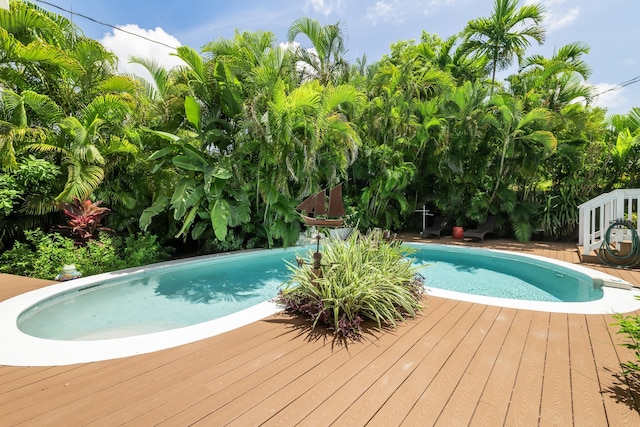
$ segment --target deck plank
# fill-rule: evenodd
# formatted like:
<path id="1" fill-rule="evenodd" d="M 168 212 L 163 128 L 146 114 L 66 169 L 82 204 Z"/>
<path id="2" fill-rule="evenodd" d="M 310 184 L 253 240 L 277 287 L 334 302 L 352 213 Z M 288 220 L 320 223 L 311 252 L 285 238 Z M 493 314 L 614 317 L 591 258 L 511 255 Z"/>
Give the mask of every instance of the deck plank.
<path id="1" fill-rule="evenodd" d="M 569 325 L 569 339 L 570 349 L 573 413 L 575 425 L 608 425 L 603 404 L 603 397 L 600 393 L 600 387 L 592 349 L 590 344 L 588 328 L 585 315 L 570 316 Z"/>
<path id="2" fill-rule="evenodd" d="M 596 365 L 601 394 L 611 398 L 604 398 L 603 402 L 606 409 L 607 421 L 610 425 L 629 426 L 634 425 L 639 425 L 636 417 L 637 413 L 637 408 L 630 392 L 625 378 L 620 373 L 620 360 L 611 336 L 611 332 L 608 326 L 614 320 L 605 316 L 588 316 L 586 319 L 589 332 L 590 343 L 593 350 L 594 360 L 598 361 Z M 615 400 L 627 403 L 624 405 L 617 404 Z"/>
<path id="3" fill-rule="evenodd" d="M 468 425 L 473 415 L 473 411 L 469 410 L 477 404 L 494 365 L 512 322 L 515 310 L 511 309 L 501 308 L 486 336 L 464 373 L 464 377 L 455 389 L 437 421 L 436 425 L 443 426 L 452 425 L 450 426 Z M 391 425 L 394 419 L 389 419 L 387 425 Z"/>
<path id="4" fill-rule="evenodd" d="M 568 314 L 551 313 L 550 318 L 543 383 L 542 401 L 540 406 L 540 425 L 549 425 L 566 426 L 573 425 L 573 418 L 571 398 L 571 378 L 569 352 L 568 321 Z"/>
<path id="5" fill-rule="evenodd" d="M 0 301 L 3 301 L 17 295 L 56 283 L 52 280 L 47 280 L 9 275 L 10 274 L 0 273 Z"/>
<path id="6" fill-rule="evenodd" d="M 455 337 L 459 337 L 466 332 L 463 328 L 452 328 L 458 322 L 467 322 L 471 319 L 476 319 L 481 311 L 482 307 L 474 307 L 472 303 L 459 302 L 443 319 L 424 336 L 418 331 L 400 336 L 394 344 L 387 348 L 374 360 L 369 361 L 365 360 L 361 361 L 356 365 L 358 372 L 349 382 L 344 384 L 326 399 L 321 407 L 317 408 L 301 421 L 306 425 L 327 425 L 336 421 L 344 411 L 350 407 L 382 376 L 397 363 L 400 358 L 412 348 L 416 342 L 420 343 L 420 348 L 429 350 L 431 346 L 435 345 L 428 355 L 434 366 L 442 366 L 447 356 L 443 348 L 451 349 Z"/>
<path id="7" fill-rule="evenodd" d="M 614 345 L 614 349 L 617 355 L 617 359 L 622 363 L 629 362 L 639 363 L 633 351 L 624 346 L 631 341 L 627 335 L 618 333 L 619 330 L 618 321 L 609 316 L 605 316 L 605 323 L 607 324 L 611 339 Z M 640 384 L 640 377 L 637 375 L 631 375 L 629 379 L 619 375 L 622 370 L 621 368 L 617 373 L 614 369 L 613 373 L 620 379 L 620 389 L 616 395 L 619 396 L 628 396 L 627 400 L 623 397 L 621 401 L 627 404 L 637 412 L 640 412 L 640 387 L 637 385 Z M 640 312 L 625 314 L 630 315 L 640 316 Z"/>
<path id="8" fill-rule="evenodd" d="M 177 368 L 170 368 L 162 382 L 172 388 L 171 399 L 167 401 L 157 395 L 165 395 L 164 390 L 153 388 L 139 394 L 141 401 L 128 406 L 109 416 L 118 420 L 124 425 L 128 422 L 139 425 L 154 425 L 188 409 L 206 398 L 212 393 L 222 390 L 244 377 L 249 376 L 258 371 L 266 364 L 301 347 L 295 340 L 297 334 L 294 326 L 287 327 L 283 322 L 259 321 L 262 331 L 258 336 L 252 333 L 237 338 L 237 342 L 216 346 L 206 353 L 189 358 L 188 363 L 183 359 L 176 360 Z M 144 414 L 139 414 L 138 405 L 149 402 L 151 405 Z M 251 332 L 251 328 L 244 327 L 242 331 Z M 187 369 L 178 369 L 185 364 Z M 202 396 L 195 400 L 193 396 Z"/>
<path id="9" fill-rule="evenodd" d="M 102 414 L 107 414 L 110 409 L 110 405 L 95 405 L 91 403 L 98 399 L 102 401 L 117 401 L 122 398 L 122 388 L 127 389 L 127 398 L 121 404 L 133 401 L 144 392 L 144 385 L 160 387 L 173 377 L 159 377 L 160 373 L 169 370 L 173 376 L 177 369 L 178 375 L 182 374 L 179 367 L 187 368 L 191 366 L 196 371 L 202 369 L 201 365 L 192 363 L 208 358 L 214 362 L 223 359 L 227 353 L 234 356 L 239 350 L 242 354 L 256 344 L 248 339 L 220 351 L 215 356 L 210 356 L 212 346 L 217 341 L 224 341 L 221 336 L 217 340 L 201 341 L 188 348 L 183 346 L 173 349 L 135 357 L 109 361 L 55 368 L 62 371 L 61 375 L 45 379 L 21 390 L 25 397 L 32 396 L 36 399 L 42 390 L 55 395 L 33 409 L 28 399 L 22 399 L 21 408 L 13 404 L 12 418 L 28 414 L 32 416 L 40 414 L 45 415 L 53 421 L 59 416 L 64 418 L 68 412 L 81 411 L 84 420 L 92 421 L 93 417 Z M 248 338 L 263 340 L 270 347 L 269 334 L 259 334 L 261 328 L 257 327 Z M 86 392 L 87 387 L 99 390 L 89 395 Z M 275 331 L 274 336 L 281 332 Z"/>
<path id="10" fill-rule="evenodd" d="M 333 393 L 343 385 L 345 381 L 349 381 L 357 374 L 355 368 L 362 365 L 362 357 L 355 356 L 334 371 L 322 377 L 320 381 L 302 384 L 306 390 L 290 402 L 272 418 L 267 421 L 266 425 L 294 425 L 302 422 L 305 417 L 311 418 L 309 414 L 320 407 Z M 458 302 L 450 300 L 436 299 L 429 299 L 428 308 L 420 322 L 415 322 L 415 326 L 420 326 L 424 335 L 416 337 L 416 341 L 422 346 L 429 347 L 435 344 L 436 339 L 427 334 L 436 326 L 444 322 L 444 315 L 455 315 L 454 308 L 458 306 Z M 392 337 L 382 336 L 368 352 L 368 359 L 374 358 L 383 351 Z M 414 329 L 413 321 L 406 325 L 402 325 L 399 330 L 406 334 L 404 327 Z M 463 311 L 463 306 L 458 309 Z"/>
<path id="11" fill-rule="evenodd" d="M 453 332 L 449 332 L 434 345 L 435 339 L 431 339 L 425 335 L 421 341 L 394 364 L 394 366 L 378 378 L 376 382 L 357 399 L 336 421 L 336 425 L 351 425 L 361 421 L 370 420 L 374 417 L 382 406 L 408 382 L 418 382 L 426 383 L 430 380 L 427 367 L 428 363 L 438 365 L 443 361 L 443 367 L 447 364 L 447 360 L 443 360 L 442 354 L 445 352 L 444 348 L 450 348 L 449 335 Z M 461 331 L 474 329 L 474 324 L 482 315 L 482 311 L 475 313 L 471 310 L 467 310 L 458 321 Z M 455 318 L 448 317 L 439 327 L 443 327 L 455 320 Z M 430 335 L 439 331 L 435 328 L 430 330 Z M 405 414 L 399 414 L 396 422 L 403 418 Z M 371 421 L 375 424 L 382 425 L 379 421 Z M 438 407 L 435 401 L 433 406 Z"/>
<path id="12" fill-rule="evenodd" d="M 501 350 L 492 369 L 479 401 L 475 409 L 469 425 L 486 426 L 502 425 L 506 417 L 520 362 L 522 358 L 526 339 L 530 328 L 533 312 L 518 310 L 513 317 L 512 323 Z"/>
<path id="13" fill-rule="evenodd" d="M 477 317 L 468 324 L 461 321 L 456 327 L 467 333 L 458 339 L 452 331 L 452 338 L 457 343 L 451 343 L 455 346 L 449 349 L 449 355 L 443 365 L 435 373 L 431 366 L 427 370 L 429 380 L 431 375 L 435 374 L 426 389 L 413 406 L 411 410 L 403 420 L 402 425 L 434 425 L 438 420 L 445 419 L 443 415 L 444 409 L 450 401 L 452 393 L 466 374 L 466 369 L 473 359 L 491 327 L 495 321 L 500 311 L 500 307 L 486 307 Z M 433 357 L 424 359 L 422 366 L 433 365 Z M 442 345 L 441 352 L 446 353 L 448 348 Z M 416 375 L 418 381 L 423 375 Z"/>
<path id="14" fill-rule="evenodd" d="M 522 359 L 519 364 L 516 381 L 507 414 L 505 425 L 519 426 L 528 425 L 537 425 L 540 417 L 540 401 L 542 393 L 542 383 L 544 376 L 544 370 L 550 313 L 535 312 L 527 336 Z"/>
<path id="15" fill-rule="evenodd" d="M 212 419 L 213 423 L 217 425 L 226 424 L 234 419 L 243 410 L 245 405 L 261 401 L 265 392 L 274 392 L 287 385 L 289 381 L 314 364 L 319 363 L 331 354 L 322 351 L 323 343 L 318 341 L 308 342 L 303 349 L 295 341 L 287 345 L 281 345 L 277 348 L 262 354 L 247 366 L 241 366 L 230 371 L 225 375 L 213 381 L 208 381 L 204 386 L 209 392 L 206 397 L 193 405 L 169 418 L 168 423 L 174 425 L 191 425 L 199 421 L 208 424 L 207 418 Z M 270 390 L 269 386 L 273 386 L 276 390 Z M 275 379 L 269 383 L 269 379 Z"/>

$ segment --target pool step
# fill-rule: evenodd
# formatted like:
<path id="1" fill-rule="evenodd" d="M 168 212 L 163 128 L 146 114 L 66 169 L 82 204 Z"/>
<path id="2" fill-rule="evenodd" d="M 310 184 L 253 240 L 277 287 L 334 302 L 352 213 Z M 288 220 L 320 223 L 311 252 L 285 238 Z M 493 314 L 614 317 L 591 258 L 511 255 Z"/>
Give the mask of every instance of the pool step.
<path id="1" fill-rule="evenodd" d="M 602 282 L 602 286 L 604 286 L 622 289 L 626 290 L 630 290 L 634 287 L 628 282 L 624 280 L 613 277 L 609 277 L 607 278 L 603 278 L 593 279 L 595 280 L 593 281 L 598 280 Z"/>

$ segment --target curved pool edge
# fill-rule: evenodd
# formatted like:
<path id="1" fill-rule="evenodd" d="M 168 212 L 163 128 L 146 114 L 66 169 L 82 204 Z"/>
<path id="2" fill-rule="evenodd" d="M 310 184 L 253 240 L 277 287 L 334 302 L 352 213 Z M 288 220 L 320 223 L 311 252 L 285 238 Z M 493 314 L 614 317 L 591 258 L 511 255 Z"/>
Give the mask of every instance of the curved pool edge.
<path id="1" fill-rule="evenodd" d="M 85 341 L 51 340 L 38 338 L 25 334 L 17 328 L 16 320 L 21 313 L 43 299 L 59 293 L 83 287 L 96 281 L 112 278 L 153 267 L 160 267 L 180 262 L 198 261 L 204 258 L 218 256 L 233 256 L 234 252 L 197 257 L 186 260 L 175 260 L 150 266 L 138 267 L 54 284 L 15 296 L 0 303 L 0 325 L 13 326 L 0 328 L 0 339 L 3 344 L 0 350 L 0 365 L 17 366 L 58 366 L 101 361 L 138 355 L 171 348 L 209 338 L 255 322 L 284 310 L 271 300 L 214 320 L 182 328 L 131 337 Z M 603 286 L 604 296 L 599 300 L 581 303 L 567 303 L 511 300 L 503 298 L 485 297 L 430 288 L 427 294 L 431 296 L 518 309 L 562 313 L 599 314 L 626 313 L 640 310 L 640 301 L 634 297 L 640 296 L 640 288 L 622 289 L 615 287 Z M 587 274 L 595 280 L 632 287 L 629 283 L 600 271 L 562 261 L 524 253 L 482 248 L 468 248 L 533 258 L 550 263 L 555 263 Z M 407 243 L 409 245 L 429 245 L 426 243 Z M 460 249 L 458 245 L 439 245 Z M 428 314 L 428 299 L 426 309 Z"/>
<path id="2" fill-rule="evenodd" d="M 260 320 L 282 311 L 283 307 L 270 300 L 219 318 L 190 326 L 141 335 L 118 338 L 82 341 L 43 339 L 26 334 L 17 327 L 17 319 L 22 313 L 41 301 L 52 296 L 84 287 L 106 279 L 114 279 L 134 272 L 138 272 L 151 268 L 164 268 L 178 263 L 199 262 L 205 259 L 223 256 L 242 255 L 252 251 L 240 251 L 200 256 L 187 259 L 174 260 L 90 276 L 53 284 L 21 294 L 0 302 L 0 340 L 3 344 L 0 350 L 0 365 L 13 366 L 59 366 L 102 361 L 144 354 L 175 347 L 218 335 Z"/>
<path id="3" fill-rule="evenodd" d="M 586 302 L 550 302 L 517 300 L 468 294 L 434 288 L 427 288 L 427 295 L 455 300 L 508 308 L 556 313 L 577 314 L 611 314 L 618 313 L 622 314 L 640 310 L 640 301 L 634 297 L 640 296 L 640 289 L 623 289 L 604 286 L 602 299 Z"/>
<path id="4" fill-rule="evenodd" d="M 15 366 L 58 366 L 101 361 L 133 356 L 171 348 L 209 338 L 255 322 L 282 311 L 282 307 L 272 301 L 266 301 L 235 313 L 206 322 L 186 327 L 148 334 L 120 338 L 83 341 L 55 340 L 38 338 L 21 332 L 17 326 L 0 331 L 0 339 L 3 343 L 3 348 L 0 352 L 0 365 Z M 19 305 L 15 305 L 15 309 L 5 310 L 0 302 L 0 324 L 12 320 L 14 326 L 16 317 L 22 312 Z"/>
<path id="5" fill-rule="evenodd" d="M 431 287 L 427 287 L 427 294 L 437 297 L 509 308 L 558 313 L 581 314 L 611 314 L 618 313 L 622 314 L 640 310 L 640 300 L 635 297 L 640 297 L 640 289 L 634 287 L 628 282 L 617 277 L 588 267 L 537 255 L 489 248 L 461 247 L 469 251 L 484 251 L 507 254 L 511 256 L 525 257 L 552 264 L 576 271 L 591 277 L 594 283 L 602 286 L 603 297 L 597 300 L 585 302 L 551 302 L 509 299 L 468 294 Z M 461 246 L 437 244 L 438 247 L 445 247 L 460 250 Z M 418 243 L 410 242 L 407 246 L 437 245 L 430 243 Z"/>

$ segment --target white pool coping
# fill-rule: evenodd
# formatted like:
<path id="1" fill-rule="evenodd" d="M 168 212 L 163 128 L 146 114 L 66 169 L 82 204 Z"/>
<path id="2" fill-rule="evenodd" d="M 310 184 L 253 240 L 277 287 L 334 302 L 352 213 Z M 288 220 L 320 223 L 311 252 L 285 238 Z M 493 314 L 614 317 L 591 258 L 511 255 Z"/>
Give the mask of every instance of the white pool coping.
<path id="1" fill-rule="evenodd" d="M 88 277 L 52 285 L 19 295 L 0 303 L 0 365 L 19 366 L 49 366 L 68 365 L 114 359 L 148 353 L 183 345 L 224 333 L 259 320 L 281 311 L 282 307 L 273 302 L 268 301 L 220 318 L 186 327 L 141 335 L 119 338 L 84 341 L 54 340 L 35 337 L 24 333 L 17 328 L 17 320 L 21 313 L 40 301 L 60 293 L 81 287 L 109 277 L 109 274 Z"/>
<path id="2" fill-rule="evenodd" d="M 16 322 L 21 313 L 43 300 L 59 293 L 86 286 L 105 279 L 118 277 L 142 268 L 135 268 L 113 273 L 107 273 L 52 285 L 19 295 L 0 303 L 0 365 L 19 366 L 56 366 L 101 361 L 149 353 L 190 343 L 224 333 L 259 320 L 282 311 L 282 307 L 272 302 L 265 302 L 221 318 L 182 328 L 130 337 L 84 341 L 70 341 L 43 339 L 28 335 L 19 330 Z M 640 310 L 640 300 L 634 297 L 640 296 L 640 290 L 620 279 L 602 272 L 566 262 L 528 254 L 487 249 L 483 250 L 533 258 L 585 273 L 595 279 L 614 286 L 603 286 L 604 297 L 596 301 L 576 303 L 525 301 L 472 295 L 433 288 L 428 289 L 428 295 L 489 305 L 539 311 L 565 313 L 600 314 L 623 313 Z M 155 267 L 169 265 L 180 260 L 153 265 Z"/>
<path id="3" fill-rule="evenodd" d="M 637 288 L 629 289 L 622 289 L 614 287 L 603 286 L 603 298 L 594 301 L 584 302 L 558 302 L 528 301 L 482 296 L 456 292 L 434 288 L 427 288 L 427 295 L 456 300 L 501 307 L 537 311 L 557 313 L 582 314 L 604 314 L 625 313 L 640 310 L 640 301 L 634 298 L 640 296 L 640 292 Z"/>
<path id="4" fill-rule="evenodd" d="M 603 293 L 603 297 L 597 300 L 585 302 L 551 302 L 509 299 L 456 292 L 427 286 L 427 295 L 500 307 L 559 313 L 582 314 L 604 314 L 625 313 L 640 310 L 640 300 L 636 297 L 640 296 L 640 289 L 634 287 L 629 283 L 619 278 L 597 270 L 563 261 L 525 253 L 493 249 L 464 247 L 465 250 L 489 251 L 495 253 L 504 253 L 509 255 L 529 258 L 556 265 L 585 274 L 590 277 L 596 282 L 601 281 Z M 436 244 L 440 247 L 446 247 L 460 250 L 460 246 Z M 415 245 L 431 245 L 428 243 L 418 243 Z"/>

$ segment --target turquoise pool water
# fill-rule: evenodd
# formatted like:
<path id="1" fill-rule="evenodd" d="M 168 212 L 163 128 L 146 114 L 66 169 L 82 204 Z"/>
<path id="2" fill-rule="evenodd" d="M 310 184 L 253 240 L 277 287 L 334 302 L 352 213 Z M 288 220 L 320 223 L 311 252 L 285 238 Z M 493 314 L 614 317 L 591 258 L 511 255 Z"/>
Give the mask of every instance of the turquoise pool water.
<path id="1" fill-rule="evenodd" d="M 211 321 L 256 305 L 276 296 L 280 285 L 289 276 L 285 261 L 294 262 L 297 254 L 308 250 L 299 248 L 280 249 L 245 252 L 145 267 L 127 274 L 101 275 L 101 280 L 77 279 L 82 285 L 41 300 L 22 311 L 17 320 L 19 330 L 31 336 L 55 340 L 91 341 L 135 336 L 178 329 Z M 464 248 L 422 244 L 410 246 L 417 250 L 413 255 L 428 286 L 471 294 L 532 301 L 567 302 L 593 301 L 602 297 L 602 288 L 593 286 L 593 279 L 587 275 L 556 265 L 516 255 Z"/>
<path id="2" fill-rule="evenodd" d="M 280 285 L 286 279 L 288 272 L 285 261 L 295 262 L 296 249 L 279 249 L 241 253 L 212 257 L 202 260 L 180 262 L 160 268 L 146 268 L 139 272 L 112 279 L 103 280 L 52 297 L 42 301 L 19 316 L 17 323 L 20 330 L 27 334 L 37 337 L 60 340 L 92 340 L 131 336 L 185 327 L 216 319 L 266 301 L 276 296 Z"/>
<path id="3" fill-rule="evenodd" d="M 495 252 L 470 248 L 435 245 L 415 245 L 416 252 L 413 256 L 421 267 L 419 271 L 425 278 L 425 286 L 463 293 L 493 297 L 532 301 L 559 302 L 585 302 L 598 300 L 603 297 L 602 286 L 595 286 L 592 278 L 584 273 L 533 258 L 502 252 Z"/>

